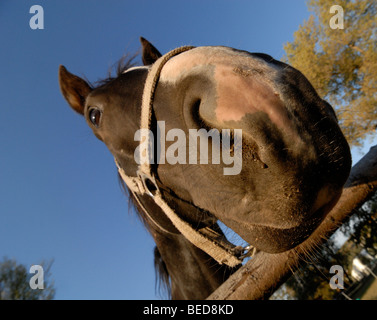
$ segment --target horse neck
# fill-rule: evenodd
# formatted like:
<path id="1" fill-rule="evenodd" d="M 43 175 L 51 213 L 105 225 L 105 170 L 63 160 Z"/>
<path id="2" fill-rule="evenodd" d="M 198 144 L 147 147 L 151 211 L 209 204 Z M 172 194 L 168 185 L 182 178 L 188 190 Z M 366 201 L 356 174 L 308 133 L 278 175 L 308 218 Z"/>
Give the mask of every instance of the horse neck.
<path id="1" fill-rule="evenodd" d="M 204 299 L 208 296 L 228 278 L 238 268 L 231 268 L 226 265 L 221 265 L 215 260 L 203 251 L 192 244 L 180 233 L 176 230 L 162 210 L 147 195 L 140 197 L 140 201 L 144 207 L 148 211 L 148 215 L 153 217 L 153 222 L 143 211 L 139 206 L 138 210 L 142 219 L 155 241 L 158 252 L 165 267 L 158 270 L 166 270 L 168 277 L 160 277 L 170 279 L 169 283 L 172 299 Z M 185 211 L 186 215 L 188 211 L 191 211 L 191 217 L 197 208 L 185 202 L 176 203 L 176 199 L 170 198 L 169 200 L 173 201 L 179 215 L 184 216 L 181 211 Z"/>
<path id="2" fill-rule="evenodd" d="M 182 234 L 171 235 L 173 234 L 166 235 L 158 231 L 151 231 L 152 235 L 154 239 L 162 260 L 165 265 L 170 281 L 172 299 L 205 299 L 227 279 L 235 270 L 224 265 L 218 264 L 214 259 L 198 248 L 190 243 Z"/>

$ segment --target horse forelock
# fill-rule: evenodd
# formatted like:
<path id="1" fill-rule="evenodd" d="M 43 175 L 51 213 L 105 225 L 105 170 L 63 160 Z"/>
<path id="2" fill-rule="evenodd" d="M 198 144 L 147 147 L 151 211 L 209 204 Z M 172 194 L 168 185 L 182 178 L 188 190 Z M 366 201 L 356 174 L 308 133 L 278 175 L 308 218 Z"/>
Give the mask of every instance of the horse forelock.
<path id="1" fill-rule="evenodd" d="M 134 68 L 137 67 L 136 64 L 135 60 L 137 56 L 137 54 L 131 54 L 127 53 L 109 68 L 107 77 L 98 80 L 92 84 L 90 84 L 92 88 L 92 89 L 96 89 L 105 85 L 116 79 L 124 73 L 129 71 Z M 115 75 L 113 75 L 114 70 L 115 71 Z"/>

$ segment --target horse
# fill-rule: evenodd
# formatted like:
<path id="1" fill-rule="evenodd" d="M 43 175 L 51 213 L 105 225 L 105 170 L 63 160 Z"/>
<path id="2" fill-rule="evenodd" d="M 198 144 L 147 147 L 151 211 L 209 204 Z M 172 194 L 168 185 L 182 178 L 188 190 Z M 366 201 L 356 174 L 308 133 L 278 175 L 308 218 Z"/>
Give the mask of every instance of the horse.
<path id="1" fill-rule="evenodd" d="M 141 38 L 143 66 L 135 66 L 130 63 L 120 64 L 116 76 L 111 76 L 95 85 L 71 73 L 63 66 L 59 65 L 59 84 L 63 96 L 73 110 L 83 116 L 96 137 L 104 143 L 114 157 L 121 178 L 143 222 L 155 241 L 155 266 L 169 290 L 172 299 L 205 299 L 242 265 L 242 260 L 254 250 L 276 253 L 287 251 L 306 240 L 338 201 L 351 168 L 351 158 L 349 146 L 339 126 L 334 109 L 320 97 L 310 83 L 300 71 L 263 53 L 254 53 L 223 46 L 181 47 L 163 55 L 147 39 Z M 251 246 L 245 248 L 234 246 L 226 238 L 218 222 L 224 223 Z M 199 138 L 200 149 L 191 149 L 192 145 L 196 146 Z M 229 159 L 233 160 L 233 168 L 229 167 Z M 170 162 L 161 157 L 169 155 Z"/>

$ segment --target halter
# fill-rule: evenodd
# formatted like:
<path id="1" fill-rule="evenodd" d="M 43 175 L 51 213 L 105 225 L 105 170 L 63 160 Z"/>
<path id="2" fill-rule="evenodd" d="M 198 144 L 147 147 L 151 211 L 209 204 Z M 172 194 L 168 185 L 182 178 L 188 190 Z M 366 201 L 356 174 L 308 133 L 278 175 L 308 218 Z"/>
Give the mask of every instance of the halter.
<path id="1" fill-rule="evenodd" d="M 234 245 L 227 241 L 225 237 L 211 228 L 207 227 L 196 230 L 188 223 L 180 218 L 177 214 L 166 202 L 163 198 L 150 165 L 149 160 L 142 162 L 139 166 L 136 177 L 128 176 L 115 159 L 116 164 L 120 175 L 134 196 L 137 202 L 149 219 L 162 231 L 166 233 L 171 233 L 154 220 L 141 202 L 139 197 L 145 194 L 149 195 L 162 210 L 181 234 L 194 245 L 204 251 L 219 263 L 234 267 L 242 263 L 243 259 L 255 252 L 255 248 L 249 246 L 243 247 Z M 162 68 L 170 58 L 183 52 L 193 49 L 195 47 L 189 46 L 184 46 L 173 50 L 161 57 L 154 63 L 149 71 L 146 81 L 143 93 L 141 111 L 141 129 L 145 129 L 150 130 L 152 122 L 153 105 L 154 95 Z M 140 158 L 149 159 L 149 147 L 144 150 L 141 147 L 139 151 L 147 153 Z M 145 144 L 149 146 L 150 138 L 147 134 Z"/>

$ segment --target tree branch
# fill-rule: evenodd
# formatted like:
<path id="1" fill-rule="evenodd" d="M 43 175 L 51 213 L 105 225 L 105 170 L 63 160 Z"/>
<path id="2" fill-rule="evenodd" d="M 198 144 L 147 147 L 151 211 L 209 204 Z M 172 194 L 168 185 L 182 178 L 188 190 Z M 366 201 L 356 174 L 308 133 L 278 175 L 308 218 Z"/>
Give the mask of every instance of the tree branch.
<path id="1" fill-rule="evenodd" d="M 370 150 L 352 169 L 341 196 L 338 202 L 325 219 L 309 238 L 304 242 L 295 248 L 285 252 L 277 254 L 271 254 L 259 252 L 206 299 L 213 300 L 237 300 L 268 299 L 279 286 L 285 282 L 304 257 L 308 256 L 331 236 L 342 223 L 346 221 L 360 206 L 372 196 L 377 189 L 377 146 L 373 146 Z"/>

